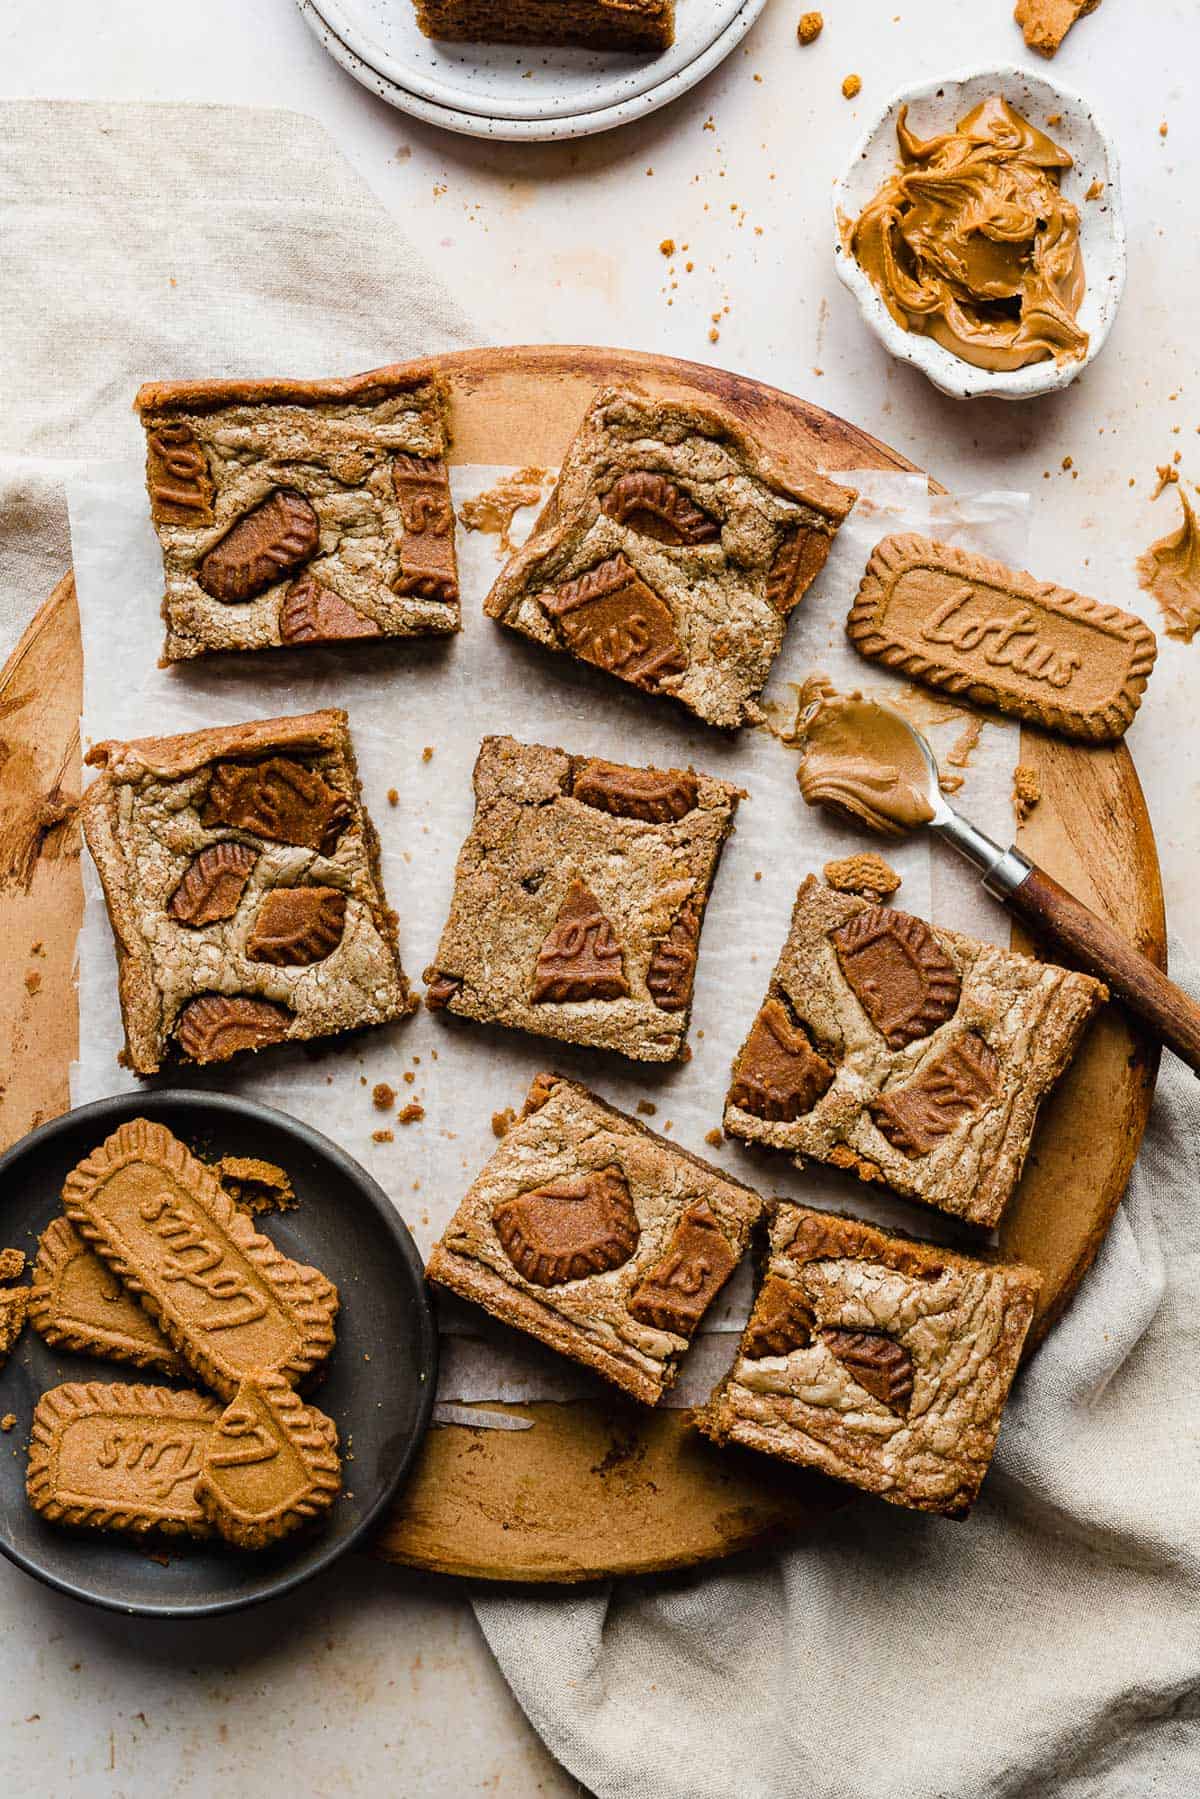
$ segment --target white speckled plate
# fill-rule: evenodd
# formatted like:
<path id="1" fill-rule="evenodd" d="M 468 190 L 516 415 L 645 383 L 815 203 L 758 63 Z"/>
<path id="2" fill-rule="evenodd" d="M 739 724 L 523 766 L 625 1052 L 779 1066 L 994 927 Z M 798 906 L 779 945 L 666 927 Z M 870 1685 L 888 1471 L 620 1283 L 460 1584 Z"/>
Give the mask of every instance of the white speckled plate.
<path id="1" fill-rule="evenodd" d="M 299 12 L 324 48 L 352 78 L 394 107 L 432 124 L 466 135 L 512 141 L 567 139 L 602 132 L 655 111 L 697 84 L 737 46 L 761 13 L 766 0 L 745 0 L 707 47 L 671 75 L 661 78 L 661 59 L 654 59 L 655 84 L 599 107 L 582 106 L 576 113 L 559 114 L 539 103 L 521 118 L 441 104 L 386 76 L 342 40 L 325 15 L 332 10 L 332 0 L 297 0 Z M 551 56 L 551 51 L 529 52 L 518 47 L 476 47 L 497 54 Z M 632 63 L 635 59 L 607 57 L 599 61 Z M 415 33 L 427 50 L 434 47 Z M 535 79 L 525 85 L 536 90 Z M 680 0 L 684 7 L 693 0 Z"/>
<path id="2" fill-rule="evenodd" d="M 675 44 L 661 53 L 636 55 L 567 47 L 437 42 L 427 39 L 418 28 L 413 0 L 312 0 L 321 16 L 348 49 L 385 79 L 439 106 L 498 119 L 571 118 L 632 100 L 671 79 L 707 50 L 741 9 L 743 0 L 677 0 Z"/>
<path id="3" fill-rule="evenodd" d="M 1081 374 L 1104 346 L 1121 299 L 1126 273 L 1125 236 L 1116 146 L 1088 101 L 1039 73 L 1011 65 L 960 71 L 897 91 L 862 138 L 833 194 L 835 267 L 842 282 L 857 299 L 864 320 L 893 355 L 918 367 L 941 392 L 956 398 L 995 397 L 1019 401 L 1066 387 Z M 1064 176 L 1063 191 L 1078 206 L 1086 291 L 1078 318 L 1090 336 L 1086 356 L 1071 362 L 1040 361 L 1012 371 L 992 371 L 974 366 L 928 337 L 908 331 L 893 320 L 873 283 L 842 243 L 842 218 L 854 219 L 897 165 L 896 122 L 901 105 L 911 106 L 911 125 L 922 138 L 948 128 L 987 97 L 997 92 L 1070 152 L 1075 164 Z M 1084 198 L 1093 182 L 1100 184 L 1100 197 L 1092 202 Z"/>

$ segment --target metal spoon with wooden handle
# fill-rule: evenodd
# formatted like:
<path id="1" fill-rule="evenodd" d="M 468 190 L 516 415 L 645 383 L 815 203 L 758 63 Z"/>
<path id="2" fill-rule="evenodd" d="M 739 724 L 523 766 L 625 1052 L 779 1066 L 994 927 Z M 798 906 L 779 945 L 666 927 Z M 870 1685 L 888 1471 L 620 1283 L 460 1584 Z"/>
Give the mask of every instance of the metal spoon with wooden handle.
<path id="1" fill-rule="evenodd" d="M 1065 946 L 1078 964 L 1099 978 L 1177 1054 L 1200 1074 L 1200 1007 L 1109 924 L 1013 846 L 1005 850 L 953 808 L 942 791 L 936 757 L 925 737 L 890 705 L 855 698 L 817 702 L 799 723 L 811 746 L 798 775 L 804 798 L 896 836 L 925 824 L 979 870 L 984 888 L 1016 915 Z M 828 713 L 833 728 L 818 731 L 818 723 Z"/>

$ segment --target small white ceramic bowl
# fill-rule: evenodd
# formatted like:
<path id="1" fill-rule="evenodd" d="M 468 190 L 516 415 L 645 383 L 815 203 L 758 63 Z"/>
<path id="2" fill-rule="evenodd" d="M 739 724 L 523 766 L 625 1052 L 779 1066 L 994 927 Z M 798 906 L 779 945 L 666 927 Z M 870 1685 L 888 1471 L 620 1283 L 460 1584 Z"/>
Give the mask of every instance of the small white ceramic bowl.
<path id="1" fill-rule="evenodd" d="M 840 280 L 854 294 L 865 321 L 894 356 L 919 368 L 940 391 L 957 398 L 992 397 L 1020 400 L 1065 388 L 1081 374 L 1104 344 L 1121 300 L 1126 270 L 1125 235 L 1115 143 L 1083 98 L 1032 71 L 1010 65 L 958 72 L 896 93 L 857 145 L 851 163 L 834 189 L 835 263 Z M 1086 357 L 1059 364 L 1050 358 L 1007 373 L 975 367 L 926 336 L 907 331 L 893 320 L 873 283 L 841 241 L 840 220 L 855 218 L 899 164 L 896 123 L 900 106 L 910 105 L 909 126 L 922 139 L 949 128 L 982 101 L 996 92 L 1071 153 L 1075 166 L 1064 174 L 1063 190 L 1079 209 L 1086 292 L 1078 317 L 1090 340 Z M 1083 197 L 1096 180 L 1103 183 L 1103 195 L 1091 202 Z"/>

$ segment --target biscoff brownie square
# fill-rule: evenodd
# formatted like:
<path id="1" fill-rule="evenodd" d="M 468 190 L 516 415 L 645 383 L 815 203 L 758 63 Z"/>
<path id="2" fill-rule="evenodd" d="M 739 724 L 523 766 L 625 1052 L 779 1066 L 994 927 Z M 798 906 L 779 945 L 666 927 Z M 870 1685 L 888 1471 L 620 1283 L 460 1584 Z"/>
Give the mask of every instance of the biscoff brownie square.
<path id="1" fill-rule="evenodd" d="M 724 1130 L 740 1140 L 788 1151 L 801 1169 L 808 1159 L 852 1170 L 863 1180 L 881 1181 L 904 1196 L 986 1228 L 996 1225 L 1020 1178 L 1041 1101 L 1069 1064 L 1089 1019 L 1108 994 L 1095 979 L 940 928 L 908 914 L 830 888 L 810 876 L 799 889 L 788 936 L 758 1013 L 735 1063 L 724 1114 Z"/>
<path id="2" fill-rule="evenodd" d="M 190 1063 L 214 1062 L 271 1044 L 326 1037 L 399 1018 L 416 1007 L 399 959 L 395 918 L 383 894 L 377 837 L 361 798 L 346 713 L 333 709 L 168 737 L 96 744 L 85 760 L 102 771 L 80 802 L 83 833 L 98 870 L 114 935 L 127 1062 L 139 1074 L 155 1074 L 169 1056 Z"/>
<path id="3" fill-rule="evenodd" d="M 678 1364 L 707 1308 L 741 1259 L 763 1202 L 752 1191 L 572 1082 L 546 1073 L 534 1080 L 522 1114 L 470 1188 L 428 1261 L 427 1277 L 599 1374 L 640 1400 L 653 1405 L 676 1378 Z"/>
<path id="4" fill-rule="evenodd" d="M 426 971 L 428 1007 L 619 1053 L 636 1060 L 666 1063 L 685 1050 L 702 923 L 723 845 L 731 829 L 739 791 L 726 783 L 689 770 L 630 767 L 502 737 L 484 738 L 474 770 L 476 816 L 458 860 L 452 904 L 434 965 Z"/>
<path id="5" fill-rule="evenodd" d="M 674 0 L 415 0 L 418 26 L 428 38 L 455 41 L 577 45 L 590 48 L 639 52 L 666 50 L 674 40 Z"/>
<path id="6" fill-rule="evenodd" d="M 599 391 L 566 455 L 555 487 L 528 540 L 503 570 L 484 603 L 487 615 L 546 646 L 573 655 L 650 694 L 669 696 L 711 725 L 734 729 L 755 715 L 755 704 L 782 645 L 787 618 L 818 573 L 856 495 L 812 471 L 785 473 L 742 426 L 717 409 L 679 398 L 656 398 L 633 386 Z"/>
<path id="7" fill-rule="evenodd" d="M 452 505 L 446 463 L 449 435 L 447 389 L 438 373 L 397 366 L 346 379 L 171 382 L 145 384 L 135 398 L 147 444 L 146 483 L 164 562 L 165 664 L 212 653 L 457 632 L 461 621 Z"/>
<path id="8" fill-rule="evenodd" d="M 769 1202 L 769 1249 L 759 1290 L 734 1365 L 694 1421 L 717 1443 L 740 1445 L 835 1476 L 899 1506 L 961 1518 L 969 1512 L 991 1460 L 1002 1415 L 1040 1289 L 1040 1275 L 1024 1265 L 982 1260 L 876 1228 L 858 1220 L 781 1201 Z"/>

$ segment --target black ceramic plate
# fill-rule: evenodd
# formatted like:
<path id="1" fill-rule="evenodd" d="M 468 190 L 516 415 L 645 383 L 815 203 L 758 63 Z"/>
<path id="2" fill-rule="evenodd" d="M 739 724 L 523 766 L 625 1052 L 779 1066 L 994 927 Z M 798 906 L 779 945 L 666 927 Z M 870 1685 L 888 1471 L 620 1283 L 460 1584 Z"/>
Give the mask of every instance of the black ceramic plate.
<path id="1" fill-rule="evenodd" d="M 32 1261 L 41 1231 L 61 1211 L 60 1188 L 72 1167 L 125 1121 L 141 1115 L 162 1122 L 204 1159 L 232 1155 L 264 1157 L 287 1170 L 300 1202 L 296 1210 L 266 1216 L 257 1224 L 288 1256 L 321 1269 L 341 1291 L 337 1346 L 311 1399 L 337 1423 L 344 1456 L 343 1491 L 324 1527 L 258 1554 L 178 1539 L 141 1542 L 99 1532 L 70 1532 L 46 1523 L 28 1506 L 24 1491 L 27 1442 L 34 1404 L 45 1389 L 64 1381 L 155 1381 L 156 1374 L 57 1352 L 27 1327 L 0 1377 L 0 1416 L 14 1412 L 18 1425 L 0 1440 L 0 1550 L 31 1574 L 80 1599 L 132 1614 L 184 1617 L 233 1610 L 284 1593 L 327 1566 L 366 1534 L 404 1478 L 428 1424 L 436 1386 L 437 1338 L 419 1255 L 404 1223 L 379 1185 L 345 1153 L 312 1129 L 280 1112 L 235 1098 L 177 1091 L 117 1096 L 74 1111 L 33 1132 L 0 1159 L 0 1246 L 22 1247 Z"/>

